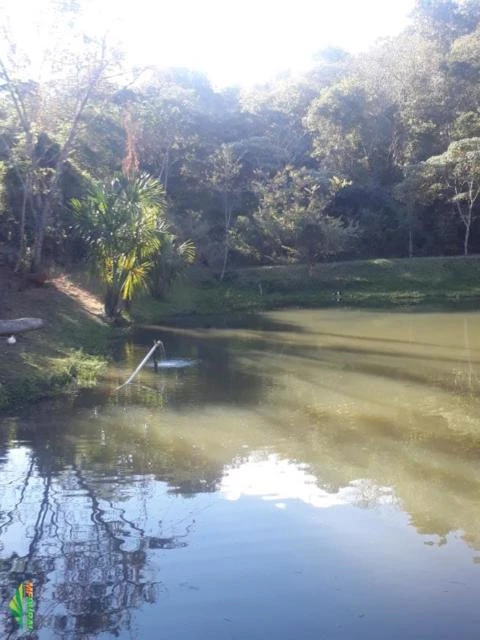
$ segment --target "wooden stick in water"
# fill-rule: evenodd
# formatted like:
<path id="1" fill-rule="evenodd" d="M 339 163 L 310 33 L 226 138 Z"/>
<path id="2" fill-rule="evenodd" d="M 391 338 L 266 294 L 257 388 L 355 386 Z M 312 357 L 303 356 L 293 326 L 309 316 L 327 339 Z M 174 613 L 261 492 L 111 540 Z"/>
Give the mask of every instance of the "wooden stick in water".
<path id="1" fill-rule="evenodd" d="M 159 340 L 157 340 L 144 358 L 139 365 L 132 374 L 127 380 L 127 381 L 115 389 L 116 392 L 131 382 L 138 373 L 143 367 L 151 356 L 155 351 L 160 344 L 164 344 Z"/>

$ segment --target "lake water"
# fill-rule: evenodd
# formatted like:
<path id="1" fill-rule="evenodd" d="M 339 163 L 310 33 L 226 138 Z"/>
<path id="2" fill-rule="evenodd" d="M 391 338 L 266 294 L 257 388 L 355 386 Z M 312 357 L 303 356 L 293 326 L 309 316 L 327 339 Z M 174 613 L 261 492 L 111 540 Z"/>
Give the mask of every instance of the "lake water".
<path id="1" fill-rule="evenodd" d="M 170 640 L 480 639 L 480 314 L 362 312 L 337 310 L 272 312 L 248 321 L 225 319 L 183 328 L 152 327 L 138 332 L 132 341 L 118 345 L 117 358 L 100 387 L 71 397 L 42 403 L 0 419 L 0 557 L 2 638 Z M 6 614 L 17 585 L 28 578 L 34 584 L 34 630 L 21 632 Z M 158 337 L 164 341 L 168 358 L 193 361 L 192 366 L 142 370 L 132 384 L 115 393 Z"/>

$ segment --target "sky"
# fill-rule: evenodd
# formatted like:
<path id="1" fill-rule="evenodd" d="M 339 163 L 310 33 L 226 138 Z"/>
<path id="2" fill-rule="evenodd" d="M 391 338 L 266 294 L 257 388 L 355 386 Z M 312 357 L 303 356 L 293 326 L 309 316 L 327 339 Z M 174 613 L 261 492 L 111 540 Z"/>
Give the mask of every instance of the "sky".
<path id="1" fill-rule="evenodd" d="M 115 0 L 116 10 L 124 13 L 128 26 L 123 21 L 124 38 L 133 57 L 148 63 L 153 61 L 161 65 L 184 66 L 205 72 L 216 86 L 237 84 L 245 86 L 267 81 L 280 72 L 287 70 L 300 71 L 310 66 L 314 53 L 329 45 L 339 46 L 351 52 L 357 52 L 367 48 L 378 38 L 399 33 L 406 25 L 414 0 L 240 0 L 178 0 L 170 2 L 157 2 L 157 10 L 152 0 L 135 0 L 134 6 L 139 10 L 130 14 L 127 7 L 132 5 L 131 0 Z"/>
<path id="2" fill-rule="evenodd" d="M 106 25 L 125 50 L 129 61 L 137 65 L 148 65 L 185 67 L 205 73 L 217 88 L 234 85 L 247 87 L 273 79 L 278 73 L 289 70 L 295 73 L 307 69 L 312 63 L 313 54 L 328 46 L 338 46 L 353 53 L 366 49 L 378 39 L 399 33 L 407 24 L 415 0 L 240 0 L 134 0 L 79 0 L 92 2 L 88 26 L 96 30 Z M 28 21 L 35 20 L 34 11 L 41 11 L 43 0 L 0 0 L 0 7 L 4 6 L 28 29 Z"/>

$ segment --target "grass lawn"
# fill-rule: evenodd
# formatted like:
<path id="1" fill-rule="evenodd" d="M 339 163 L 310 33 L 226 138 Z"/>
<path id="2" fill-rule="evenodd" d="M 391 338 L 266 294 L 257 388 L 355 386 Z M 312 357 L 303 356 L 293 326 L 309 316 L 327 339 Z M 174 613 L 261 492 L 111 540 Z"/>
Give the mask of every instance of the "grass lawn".
<path id="1" fill-rule="evenodd" d="M 157 301 L 145 296 L 136 301 L 133 312 L 134 319 L 138 322 L 158 322 L 184 315 L 201 315 L 258 311 L 291 306 L 309 307 L 339 306 L 382 308 L 445 306 L 453 309 L 480 306 L 480 256 L 469 257 L 394 259 L 382 259 L 318 264 L 310 275 L 305 266 L 295 265 L 238 269 L 228 275 L 227 281 L 220 283 L 205 271 L 193 271 L 187 281 L 178 284 L 164 301 Z M 337 301 L 337 290 L 341 299 Z"/>

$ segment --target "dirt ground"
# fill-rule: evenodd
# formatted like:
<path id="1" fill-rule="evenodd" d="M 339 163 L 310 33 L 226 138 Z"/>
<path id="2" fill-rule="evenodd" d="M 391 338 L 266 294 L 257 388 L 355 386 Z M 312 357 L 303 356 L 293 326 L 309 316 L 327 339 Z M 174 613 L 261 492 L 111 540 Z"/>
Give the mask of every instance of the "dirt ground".
<path id="1" fill-rule="evenodd" d="M 9 319 L 19 317 L 39 317 L 39 311 L 47 312 L 49 316 L 53 306 L 59 297 L 66 296 L 76 303 L 83 311 L 100 319 L 103 314 L 103 304 L 99 298 L 77 284 L 67 275 L 61 274 L 47 279 L 45 283 L 39 286 L 14 273 L 11 269 L 4 267 L 0 269 L 0 319 Z"/>
<path id="2" fill-rule="evenodd" d="M 105 353 L 105 345 L 110 329 L 103 319 L 103 304 L 99 298 L 64 274 L 56 275 L 40 286 L 27 282 L 7 267 L 0 267 L 0 319 L 12 319 L 26 317 L 42 318 L 44 325 L 41 329 L 17 335 L 16 344 L 9 344 L 5 336 L 0 336 L 0 408 L 35 399 L 58 392 L 75 382 L 79 371 L 86 368 Z"/>

